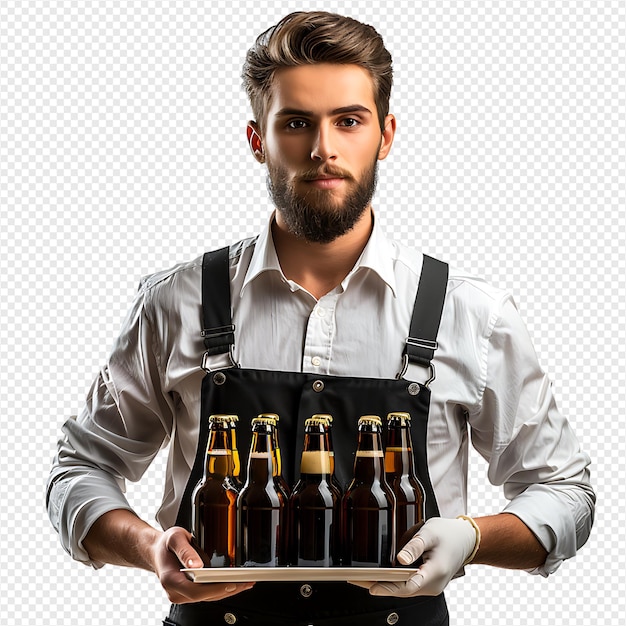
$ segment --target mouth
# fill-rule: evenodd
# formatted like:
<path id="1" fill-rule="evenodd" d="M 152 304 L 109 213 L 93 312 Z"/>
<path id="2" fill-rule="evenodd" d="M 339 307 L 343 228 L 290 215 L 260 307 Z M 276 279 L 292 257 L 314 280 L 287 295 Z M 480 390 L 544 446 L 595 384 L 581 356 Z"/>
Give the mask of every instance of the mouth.
<path id="1" fill-rule="evenodd" d="M 323 176 L 311 179 L 306 179 L 305 183 L 318 189 L 335 189 L 342 185 L 344 181 L 344 177 L 330 176 Z"/>
<path id="2" fill-rule="evenodd" d="M 348 176 L 342 172 L 336 171 L 324 171 L 320 172 L 312 172 L 303 176 L 302 179 L 304 183 L 315 188 L 324 190 L 335 189 L 341 186 Z"/>

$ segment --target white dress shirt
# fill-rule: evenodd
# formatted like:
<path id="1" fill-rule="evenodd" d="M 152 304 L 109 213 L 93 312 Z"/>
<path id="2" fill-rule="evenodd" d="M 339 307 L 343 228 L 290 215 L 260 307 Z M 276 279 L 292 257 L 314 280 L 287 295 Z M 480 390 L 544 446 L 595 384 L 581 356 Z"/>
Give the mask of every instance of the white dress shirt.
<path id="1" fill-rule="evenodd" d="M 509 502 L 505 509 L 525 522 L 549 553 L 546 564 L 532 572 L 548 575 L 585 542 L 592 526 L 595 497 L 589 481 L 589 458 L 581 449 L 566 419 L 557 411 L 548 378 L 540 368 L 527 332 L 510 295 L 475 278 L 451 271 L 435 355 L 428 435 L 429 471 L 442 517 L 453 517 L 466 512 L 468 439 L 488 463 L 488 477 L 492 484 L 501 485 Z M 132 509 L 123 494 L 125 479 L 137 482 L 161 448 L 170 444 L 163 500 L 156 517 L 164 529 L 173 526 L 194 460 L 199 429 L 203 353 L 201 295 L 202 257 L 144 279 L 112 353 L 94 383 L 78 420 L 68 420 L 49 479 L 48 512 L 66 550 L 76 559 L 97 567 L 103 564 L 91 561 L 81 543 L 96 518 L 113 509 Z M 335 289 L 318 300 L 282 273 L 272 240 L 270 223 L 257 238 L 247 239 L 230 247 L 232 312 L 236 333 L 234 359 L 243 368 L 309 372 L 341 376 L 395 378 L 400 368 L 422 264 L 422 254 L 387 239 L 376 221 L 369 241 L 351 273 Z M 429 374 L 419 366 L 410 366 L 404 378 L 424 382 Z M 225 358 L 217 356 L 212 364 L 217 367 Z"/>

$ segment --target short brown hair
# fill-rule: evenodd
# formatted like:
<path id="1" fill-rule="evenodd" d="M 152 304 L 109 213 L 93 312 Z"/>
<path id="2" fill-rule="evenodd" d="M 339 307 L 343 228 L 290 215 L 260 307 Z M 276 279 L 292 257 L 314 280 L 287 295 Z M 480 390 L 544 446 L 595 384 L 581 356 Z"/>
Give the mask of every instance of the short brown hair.
<path id="1" fill-rule="evenodd" d="M 280 69 L 318 63 L 355 64 L 367 70 L 374 82 L 374 94 L 380 126 L 384 129 L 384 121 L 389 109 L 389 102 L 393 78 L 392 71 L 392 57 L 384 45 L 382 38 L 374 28 L 351 18 L 327 12 L 295 12 L 286 16 L 277 24 L 261 34 L 247 54 L 242 73 L 243 83 L 257 122 L 263 130 L 270 99 L 274 75 Z"/>

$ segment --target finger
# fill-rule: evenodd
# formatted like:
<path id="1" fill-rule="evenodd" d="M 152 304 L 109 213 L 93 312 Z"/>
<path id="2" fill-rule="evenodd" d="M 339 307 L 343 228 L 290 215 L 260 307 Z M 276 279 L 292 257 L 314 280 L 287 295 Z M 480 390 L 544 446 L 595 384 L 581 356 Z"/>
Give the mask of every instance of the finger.
<path id="1" fill-rule="evenodd" d="M 405 545 L 397 555 L 398 562 L 403 565 L 408 565 L 415 562 L 424 553 L 426 545 L 424 540 L 421 535 L 418 534 Z"/>
<path id="2" fill-rule="evenodd" d="M 253 587 L 255 583 L 232 583 L 196 584 L 194 583 L 195 586 L 200 588 L 197 593 L 193 594 L 192 602 L 203 601 L 217 601 L 236 595 Z M 203 589 L 206 587 L 210 587 L 210 589 Z"/>
<path id="3" fill-rule="evenodd" d="M 420 574 L 416 574 L 404 583 L 381 582 L 374 585 L 370 588 L 370 595 L 381 596 L 410 597 L 418 595 L 422 588 L 423 578 Z"/>
<path id="4" fill-rule="evenodd" d="M 166 581 L 166 588 L 168 595 L 169 601 L 179 604 L 204 601 L 217 601 L 237 594 L 247 590 L 253 587 L 255 583 L 193 583 L 185 578 L 184 582 L 173 581 L 173 577 Z"/>
<path id="5" fill-rule="evenodd" d="M 418 532 L 424 525 L 424 521 L 419 522 L 419 523 L 412 526 L 404 532 L 399 541 L 397 547 L 398 551 L 402 549 Z"/>
<path id="6" fill-rule="evenodd" d="M 184 529 L 180 528 L 170 529 L 166 544 L 168 550 L 174 553 L 182 565 L 187 568 L 200 568 L 204 566 L 202 559 L 198 553 L 191 544 L 192 535 Z"/>
<path id="7" fill-rule="evenodd" d="M 358 581 L 348 580 L 346 582 L 355 586 L 366 589 L 370 589 L 370 587 L 376 584 L 376 582 L 370 581 Z"/>

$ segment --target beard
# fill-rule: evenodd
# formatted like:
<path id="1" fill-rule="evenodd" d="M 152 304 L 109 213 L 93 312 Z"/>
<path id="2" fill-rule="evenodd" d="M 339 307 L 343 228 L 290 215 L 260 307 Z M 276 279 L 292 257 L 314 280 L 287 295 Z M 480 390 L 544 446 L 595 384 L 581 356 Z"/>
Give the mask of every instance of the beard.
<path id="1" fill-rule="evenodd" d="M 267 187 L 271 198 L 276 208 L 280 213 L 290 233 L 312 243 L 329 243 L 352 230 L 355 225 L 370 205 L 377 184 L 378 158 L 372 164 L 358 180 L 343 170 L 331 166 L 312 169 L 298 176 L 299 180 L 312 180 L 321 175 L 343 177 L 345 184 L 351 186 L 342 202 L 333 198 L 332 191 L 312 188 L 302 195 L 297 193 L 293 182 L 288 179 L 286 170 L 278 166 L 274 166 L 268 161 Z"/>

